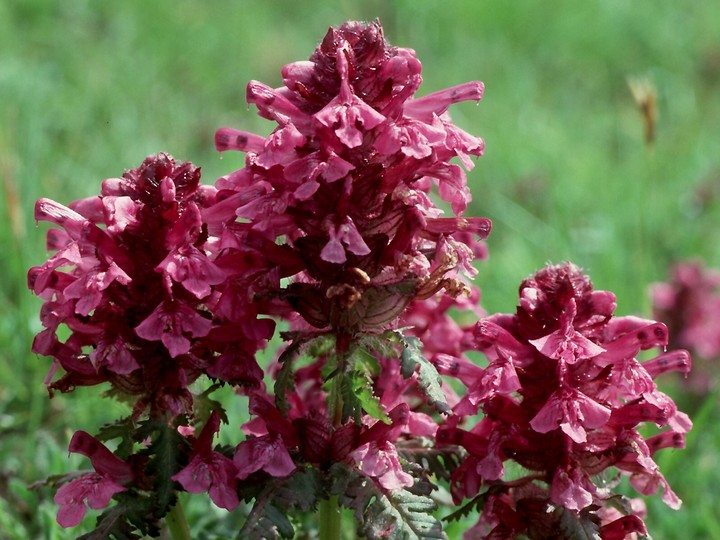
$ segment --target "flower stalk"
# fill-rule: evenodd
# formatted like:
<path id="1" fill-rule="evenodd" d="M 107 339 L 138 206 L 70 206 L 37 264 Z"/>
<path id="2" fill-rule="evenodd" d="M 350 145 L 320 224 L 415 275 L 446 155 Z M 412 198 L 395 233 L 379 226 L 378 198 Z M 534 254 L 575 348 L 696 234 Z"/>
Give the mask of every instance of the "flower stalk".
<path id="1" fill-rule="evenodd" d="M 165 517 L 167 527 L 172 540 L 192 540 L 188 523 L 186 519 L 180 499 L 178 497 L 178 500 Z"/>
<path id="2" fill-rule="evenodd" d="M 319 512 L 319 540 L 339 540 L 340 538 L 342 519 L 341 509 L 338 503 L 337 496 L 333 496 L 321 502 Z"/>

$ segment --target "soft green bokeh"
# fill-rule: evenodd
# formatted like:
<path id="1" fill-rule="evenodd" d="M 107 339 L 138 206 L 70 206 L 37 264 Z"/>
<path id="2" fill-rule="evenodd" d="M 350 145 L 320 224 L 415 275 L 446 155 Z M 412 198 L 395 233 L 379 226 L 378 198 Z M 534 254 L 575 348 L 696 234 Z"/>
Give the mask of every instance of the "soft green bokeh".
<path id="1" fill-rule="evenodd" d="M 247 109 L 244 87 L 250 78 L 279 86 L 281 65 L 308 57 L 327 29 L 348 19 L 381 19 L 391 43 L 414 48 L 424 65 L 422 94 L 477 78 L 486 82 L 486 94 L 480 105 L 462 104 L 452 111 L 457 124 L 487 140 L 486 154 L 468 176 L 476 199 L 467 213 L 493 218 L 489 261 L 481 265 L 479 280 L 487 311 L 513 311 L 519 281 L 546 263 L 571 259 L 589 272 L 597 287 L 616 292 L 620 314 L 648 314 L 647 284 L 664 278 L 667 266 L 674 259 L 698 256 L 719 267 L 720 171 L 720 3 L 709 0 L 505 2 L 428 0 L 322 1 L 127 0 L 122 2 L 80 0 L 8 0 L 0 5 L 0 303 L 0 538 L 73 538 L 78 531 L 60 531 L 53 525 L 54 508 L 49 490 L 28 491 L 26 485 L 49 474 L 88 464 L 66 456 L 67 443 L 73 429 L 91 430 L 122 412 L 121 406 L 99 399 L 92 388 L 49 400 L 42 382 L 50 362 L 29 353 L 40 304 L 25 288 L 26 269 L 45 260 L 44 230 L 33 223 L 33 202 L 42 195 L 64 202 L 98 193 L 100 181 L 138 165 L 146 155 L 162 150 L 202 166 L 206 183 L 242 165 L 243 156 L 229 153 L 220 158 L 212 147 L 214 129 L 226 125 L 266 134 L 273 126 Z M 648 501 L 650 530 L 656 538 L 720 538 L 717 406 L 688 405 L 703 413 L 685 451 L 667 451 L 659 460 L 686 505 L 678 513 L 665 509 L 659 500 Z M 644 80 L 657 91 L 658 119 L 654 144 L 645 143 L 643 118 L 629 89 L 628 80 Z"/>

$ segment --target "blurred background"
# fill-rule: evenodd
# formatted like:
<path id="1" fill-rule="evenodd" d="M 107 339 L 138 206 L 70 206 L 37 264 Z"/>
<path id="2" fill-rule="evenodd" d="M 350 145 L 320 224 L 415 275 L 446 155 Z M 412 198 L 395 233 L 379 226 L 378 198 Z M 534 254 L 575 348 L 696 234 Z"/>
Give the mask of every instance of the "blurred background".
<path id="1" fill-rule="evenodd" d="M 46 196 L 62 203 L 97 194 L 102 180 L 139 165 L 147 154 L 163 151 L 202 166 L 205 184 L 242 166 L 243 155 L 214 151 L 213 131 L 225 125 L 266 135 L 274 127 L 247 107 L 244 86 L 253 78 L 278 87 L 283 64 L 308 58 L 329 27 L 350 19 L 380 19 L 391 44 L 415 49 L 424 69 L 421 95 L 470 80 L 483 80 L 487 88 L 481 104 L 459 104 L 450 111 L 457 124 L 486 140 L 486 153 L 467 176 L 475 199 L 467 213 L 493 219 L 489 260 L 479 265 L 484 307 L 490 312 L 513 312 L 520 281 L 548 262 L 571 260 L 585 269 L 597 287 L 617 293 L 619 314 L 651 315 L 648 285 L 667 278 L 669 265 L 678 260 L 701 258 L 710 266 L 720 267 L 720 3 L 710 0 L 658 0 L 654 2 L 607 0 L 502 3 L 483 0 L 302 1 L 126 0 L 122 2 L 7 0 L 0 2 L 0 434 L 0 539 L 74 538 L 80 530 L 62 531 L 55 525 L 51 491 L 27 486 L 49 475 L 88 465 L 67 455 L 67 443 L 74 429 L 90 431 L 119 414 L 119 406 L 98 397 L 92 388 L 49 400 L 43 382 L 51 361 L 28 352 L 37 331 L 39 302 L 26 288 L 26 270 L 45 261 L 44 227 L 34 225 L 33 201 Z M 684 451 L 666 449 L 657 461 L 685 504 L 678 513 L 665 508 L 658 498 L 648 501 L 648 527 L 655 538 L 720 538 L 720 471 L 716 465 L 720 447 L 717 396 L 688 394 L 670 378 L 667 388 L 697 424 Z"/>

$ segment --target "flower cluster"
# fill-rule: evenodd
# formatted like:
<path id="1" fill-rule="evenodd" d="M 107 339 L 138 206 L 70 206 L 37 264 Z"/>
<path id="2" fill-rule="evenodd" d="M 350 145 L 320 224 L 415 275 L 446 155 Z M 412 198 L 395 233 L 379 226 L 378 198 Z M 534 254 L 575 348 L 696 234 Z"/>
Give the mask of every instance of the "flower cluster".
<path id="1" fill-rule="evenodd" d="M 484 250 L 481 241 L 491 230 L 488 219 L 458 217 L 465 209 L 470 197 L 463 168 L 449 161 L 456 156 L 468 170 L 474 165 L 468 156 L 482 154 L 484 142 L 453 125 L 445 111 L 454 103 L 482 98 L 483 85 L 476 81 L 418 98 L 413 97 L 421 81 L 421 65 L 411 50 L 387 45 L 379 23 L 348 23 L 330 30 L 309 61 L 292 63 L 283 69 L 283 87 L 276 90 L 254 80 L 247 85 L 247 99 L 265 117 L 279 124 L 268 138 L 229 128 L 220 129 L 216 136 L 216 149 L 246 151 L 246 167 L 218 180 L 218 203 L 203 213 L 212 231 L 220 237 L 218 265 L 229 267 L 223 261 L 251 260 L 265 268 L 247 287 L 256 293 L 279 291 L 281 277 L 296 277 L 280 296 L 311 326 L 351 334 L 388 326 L 415 296 L 430 296 L 443 288 L 455 295 L 465 288 L 456 275 L 458 270 L 474 277 L 473 258 Z M 458 216 L 446 218 L 428 195 L 433 184 Z"/>
<path id="2" fill-rule="evenodd" d="M 200 185 L 200 169 L 164 154 L 149 157 L 137 168 L 103 183 L 101 195 L 66 206 L 41 198 L 35 216 L 59 227 L 48 232 L 49 261 L 29 271 L 29 287 L 45 301 L 40 316 L 45 329 L 34 339 L 33 350 L 55 360 L 46 381 L 51 392 L 108 383 L 113 395 L 133 404 L 131 416 L 101 429 L 96 438 L 78 430 L 69 448 L 90 458 L 94 471 L 62 478 L 56 498 L 60 526 L 76 526 L 87 512 L 117 502 L 97 519 L 106 536 L 156 535 L 160 518 L 178 509 L 177 492 L 207 493 L 215 505 L 232 512 L 243 501 L 255 501 L 240 535 L 245 538 L 293 537 L 288 512 L 322 512 L 320 537 L 339 536 L 339 506 L 352 510 L 364 537 L 444 537 L 441 521 L 434 516 L 433 481 L 447 481 L 456 505 L 468 498 L 482 510 L 479 524 L 468 534 L 491 538 L 544 538 L 573 521 L 597 528 L 605 540 L 645 530 L 636 508 L 611 508 L 611 488 L 594 483 L 594 476 L 611 467 L 630 475 L 632 484 L 645 495 L 663 488 L 663 499 L 674 508 L 680 504 L 651 457 L 661 447 L 682 446 L 691 422 L 652 381 L 661 372 L 689 369 L 689 355 L 675 350 L 640 363 L 638 351 L 668 344 L 664 325 L 632 317 L 613 317 L 614 295 L 593 289 L 588 279 L 571 264 L 546 268 L 522 284 L 517 314 L 487 316 L 479 305 L 480 291 L 470 284 L 476 259 L 485 259 L 490 220 L 463 216 L 470 199 L 465 173 L 484 149 L 484 142 L 453 124 L 447 112 L 452 104 L 481 99 L 483 83 L 467 83 L 417 98 L 422 66 L 412 50 L 389 45 L 378 21 L 332 27 L 308 61 L 285 65 L 280 89 L 253 80 L 247 87 L 247 101 L 278 126 L 266 137 L 227 127 L 216 132 L 216 149 L 246 152 L 245 166 L 218 179 L 213 187 Z M 213 392 L 231 386 L 234 407 L 247 402 L 248 422 L 222 430 L 226 407 Z M 275 321 L 281 322 L 285 343 L 269 366 L 259 366 L 256 354 L 275 333 Z M 669 429 L 646 440 L 636 429 L 646 421 Z M 506 480 L 506 461 L 514 460 L 527 474 Z M 231 446 L 213 443 L 220 431 L 238 437 Z M 489 360 L 485 368 L 471 361 L 481 353 Z M 103 444 L 116 439 L 113 452 Z"/>
<path id="3" fill-rule="evenodd" d="M 151 417 L 192 415 L 193 405 L 188 386 L 202 374 L 216 374 L 226 349 L 234 348 L 251 358 L 263 341 L 273 330 L 265 321 L 245 325 L 253 332 L 233 332 L 234 338 L 225 337 L 233 323 L 211 313 L 218 301 L 212 291 L 226 279 L 224 271 L 208 258 L 204 245 L 208 237 L 200 212 L 214 201 L 215 189 L 200 185 L 200 170 L 189 163 L 178 164 L 167 153 L 147 158 L 140 167 L 126 172 L 122 177 L 103 181 L 101 196 L 77 201 L 69 208 L 43 198 L 36 203 L 36 218 L 63 227 L 48 231 L 48 248 L 56 253 L 43 265 L 29 270 L 29 287 L 45 301 L 40 316 L 46 329 L 35 338 L 32 351 L 53 357 L 66 373 L 52 383 L 56 365 L 48 377 L 49 388 L 65 392 L 77 387 L 109 382 L 118 391 L 135 397 L 135 415 L 148 409 Z M 57 334 L 61 324 L 71 331 L 63 343 Z"/>
<path id="4" fill-rule="evenodd" d="M 692 354 L 695 361 L 694 368 L 685 385 L 691 391 L 702 394 L 706 393 L 713 389 L 715 378 L 713 364 L 720 356 L 720 272 L 707 268 L 699 261 L 680 262 L 672 267 L 670 278 L 667 282 L 653 284 L 651 291 L 653 310 L 653 316 L 667 325 L 670 331 L 672 345 L 688 349 Z"/>
<path id="5" fill-rule="evenodd" d="M 644 524 L 628 505 L 625 517 L 611 512 L 615 499 L 609 485 L 598 484 L 596 477 L 611 468 L 629 475 L 631 484 L 645 496 L 663 488 L 662 498 L 671 508 L 678 508 L 681 502 L 668 485 L 651 456 L 662 447 L 684 447 L 685 433 L 692 427 L 689 418 L 677 409 L 672 399 L 658 390 L 653 378 L 672 370 L 687 372 L 691 364 L 686 351 L 669 351 L 642 362 L 637 359 L 638 352 L 668 345 L 668 331 L 663 324 L 634 317 L 614 317 L 615 297 L 610 291 L 594 291 L 590 280 L 573 264 L 546 267 L 520 285 L 520 303 L 515 314 L 496 314 L 480 320 L 474 328 L 475 348 L 488 358 L 488 367 L 460 366 L 456 371 L 468 390 L 454 409 L 455 415 L 438 431 L 438 442 L 457 444 L 468 450 L 466 459 L 452 476 L 452 494 L 457 503 L 482 491 L 485 505 L 473 537 L 510 538 L 525 534 L 531 538 L 547 538 L 576 519 L 588 530 L 597 530 L 603 539 L 623 538 L 630 532 L 645 532 Z M 504 479 L 508 459 L 513 461 L 527 471 L 508 482 Z M 669 429 L 648 438 L 641 435 L 637 428 L 645 422 Z M 482 411 L 484 418 L 469 430 L 460 427 L 462 418 Z"/>

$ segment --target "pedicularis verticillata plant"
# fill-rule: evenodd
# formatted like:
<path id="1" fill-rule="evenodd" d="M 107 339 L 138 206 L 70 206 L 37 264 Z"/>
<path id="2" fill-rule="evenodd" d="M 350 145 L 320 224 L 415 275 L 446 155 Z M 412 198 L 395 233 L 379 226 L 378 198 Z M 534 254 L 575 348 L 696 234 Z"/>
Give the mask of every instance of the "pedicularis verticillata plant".
<path id="1" fill-rule="evenodd" d="M 45 329 L 34 339 L 33 351 L 54 358 L 46 381 L 51 393 L 100 384 L 108 396 L 131 404 L 132 413 L 96 433 L 75 432 L 69 450 L 89 457 L 93 470 L 54 478 L 60 526 L 77 526 L 89 508 L 104 509 L 90 538 L 157 536 L 165 516 L 175 539 L 188 537 L 177 493 L 207 493 L 216 506 L 247 515 L 239 538 L 289 538 L 314 520 L 321 538 L 339 538 L 342 508 L 350 509 L 360 534 L 368 538 L 446 538 L 441 517 L 478 521 L 466 538 L 620 538 L 645 531 L 641 503 L 614 493 L 622 472 L 642 495 L 663 489 L 663 498 L 673 509 L 681 505 L 651 458 L 657 449 L 682 446 L 691 422 L 652 381 L 664 371 L 689 369 L 689 355 L 674 350 L 640 362 L 638 352 L 667 345 L 666 326 L 634 317 L 614 317 L 613 293 L 594 290 L 588 278 L 572 263 L 547 267 L 523 282 L 516 314 L 486 316 L 480 308 L 473 261 L 484 256 L 490 221 L 462 216 L 470 199 L 464 172 L 483 151 L 483 140 L 454 126 L 446 112 L 453 103 L 482 98 L 483 83 L 471 82 L 415 99 L 422 67 L 411 49 L 391 47 L 384 39 L 380 24 L 350 22 L 329 31 L 309 60 L 283 68 L 282 89 L 250 81 L 246 99 L 278 126 L 267 138 L 226 127 L 217 131 L 216 148 L 246 152 L 246 166 L 203 187 L 198 167 L 159 153 L 117 179 L 104 180 L 100 196 L 63 206 L 47 199 L 38 200 L 35 217 L 61 227 L 48 232 L 48 247 L 55 255 L 29 272 L 29 287 L 45 301 L 40 315 Z M 256 354 L 274 334 L 279 320 L 285 345 L 271 366 L 258 365 Z M 224 407 L 246 407 L 250 419 L 244 426 L 227 425 Z M 236 402 L 221 404 L 213 395 L 222 386 L 232 386 Z M 645 422 L 668 428 L 648 438 L 637 430 Z M 441 491 L 450 491 L 455 510 L 437 509 Z M 479 321 L 462 327 L 449 315 L 454 311 Z M 213 443 L 220 430 L 236 442 L 234 448 Z M 453 212 L 449 217 L 436 204 L 434 190 Z"/>

